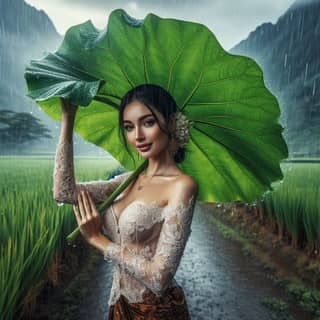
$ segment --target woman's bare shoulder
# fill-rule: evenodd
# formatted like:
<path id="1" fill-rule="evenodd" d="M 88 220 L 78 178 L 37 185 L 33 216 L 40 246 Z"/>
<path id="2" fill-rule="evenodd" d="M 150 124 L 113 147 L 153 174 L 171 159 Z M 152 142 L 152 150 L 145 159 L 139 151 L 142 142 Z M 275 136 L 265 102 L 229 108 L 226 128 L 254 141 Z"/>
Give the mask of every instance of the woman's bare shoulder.
<path id="1" fill-rule="evenodd" d="M 194 178 L 186 174 L 180 174 L 175 180 L 172 184 L 170 189 L 168 193 L 169 194 L 168 199 L 168 205 L 174 205 L 182 203 L 190 203 L 191 199 L 196 199 L 198 195 L 198 184 Z"/>
<path id="2" fill-rule="evenodd" d="M 181 190 L 182 192 L 186 192 L 194 194 L 194 193 L 198 193 L 199 186 L 198 185 L 198 184 L 194 178 L 184 173 L 180 175 L 179 175 L 175 181 L 173 183 L 173 188 L 176 190 Z"/>

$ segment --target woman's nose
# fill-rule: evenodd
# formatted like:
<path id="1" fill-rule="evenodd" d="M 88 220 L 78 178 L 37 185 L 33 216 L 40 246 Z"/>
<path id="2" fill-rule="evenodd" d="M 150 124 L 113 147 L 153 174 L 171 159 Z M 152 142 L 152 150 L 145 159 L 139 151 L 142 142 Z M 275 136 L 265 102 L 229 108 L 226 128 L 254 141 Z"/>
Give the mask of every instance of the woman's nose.
<path id="1" fill-rule="evenodd" d="M 136 130 L 136 140 L 139 141 L 144 139 L 143 129 L 142 131 L 141 127 L 137 127 Z"/>

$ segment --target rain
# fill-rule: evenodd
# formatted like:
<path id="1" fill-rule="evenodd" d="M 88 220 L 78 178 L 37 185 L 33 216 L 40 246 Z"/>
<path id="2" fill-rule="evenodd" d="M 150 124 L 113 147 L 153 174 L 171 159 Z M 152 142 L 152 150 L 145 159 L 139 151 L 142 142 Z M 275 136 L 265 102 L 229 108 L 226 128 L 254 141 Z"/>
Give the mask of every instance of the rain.
<path id="1" fill-rule="evenodd" d="M 64 244 L 65 238 L 75 224 L 70 207 L 52 199 L 52 184 L 55 156 L 62 127 L 58 110 L 54 113 L 55 119 L 46 112 L 55 108 L 55 104 L 47 101 L 36 102 L 26 95 L 28 90 L 24 72 L 31 60 L 40 60 L 49 54 L 57 51 L 70 27 L 90 19 L 98 30 L 102 30 L 107 26 L 109 12 L 122 6 L 133 18 L 143 19 L 150 11 L 162 17 L 171 17 L 204 24 L 212 31 L 226 53 L 249 57 L 262 69 L 263 81 L 279 106 L 279 120 L 274 126 L 282 126 L 282 134 L 288 147 L 288 158 L 281 163 L 281 169 L 293 182 L 296 167 L 319 163 L 320 153 L 320 93 L 318 89 L 320 73 L 319 45 L 320 27 L 320 0 L 287 0 L 269 1 L 241 0 L 236 5 L 234 1 L 186 0 L 163 0 L 155 2 L 144 0 L 79 1 L 0 0 L 0 182 L 0 194 L 5 200 L 0 208 L 0 249 L 16 250 L 13 235 L 24 239 L 28 245 L 40 229 L 42 234 L 36 237 L 36 244 L 25 249 L 31 251 L 40 248 L 42 238 L 46 250 L 39 254 L 49 260 L 47 248 L 54 244 L 56 249 Z M 177 274 L 178 281 L 185 288 L 189 309 L 193 319 L 271 319 L 271 306 L 261 302 L 267 296 L 287 302 L 288 319 L 312 319 L 311 312 L 292 300 L 288 299 L 288 293 L 270 280 L 271 272 L 267 265 L 265 269 L 237 242 L 231 241 L 229 228 L 235 227 L 237 222 L 242 226 L 254 219 L 257 224 L 271 215 L 268 210 L 279 202 L 279 198 L 270 203 L 274 190 L 267 190 L 261 198 L 251 202 L 231 203 L 215 202 L 197 206 L 192 235 Z M 48 293 L 47 299 L 37 305 L 30 304 L 23 311 L 16 307 L 22 303 L 21 297 L 17 295 L 16 305 L 11 306 L 6 302 L 14 300 L 8 292 L 8 297 L 0 299 L 0 312 L 7 312 L 13 318 L 22 312 L 35 312 L 60 316 L 59 309 L 66 308 L 63 312 L 78 309 L 80 319 L 106 319 L 108 311 L 106 302 L 109 296 L 113 270 L 101 260 L 91 270 L 94 284 L 90 293 L 83 297 L 68 309 L 58 294 L 53 304 L 48 303 L 52 296 Z M 82 137 L 83 132 L 73 130 L 74 169 L 79 181 L 90 181 L 88 173 L 92 169 L 93 180 L 110 178 L 110 172 L 116 173 L 122 166 L 102 145 L 97 146 Z M 308 194 L 294 207 L 309 210 L 310 216 L 318 214 L 316 200 L 320 193 L 315 174 L 304 175 L 299 171 L 300 179 L 297 183 L 296 198 L 304 187 Z M 49 292 L 60 285 L 55 277 L 58 269 L 68 269 L 69 265 L 62 265 L 56 253 L 51 258 L 51 270 L 41 270 L 52 282 Z M 284 236 L 283 245 L 288 250 L 289 239 L 293 247 L 294 238 L 281 229 L 282 225 L 278 221 L 273 223 L 276 229 L 270 231 L 270 246 Z M 319 239 L 309 243 L 307 232 L 303 231 L 299 243 L 302 252 L 314 257 L 319 251 Z M 84 266 L 85 259 L 89 257 L 88 248 L 81 257 L 78 250 L 84 246 L 81 242 L 68 247 L 71 261 L 74 257 L 79 266 Z M 255 164 L 251 167 L 257 176 L 250 187 L 270 184 L 263 174 L 270 169 Z M 287 193 L 287 178 L 283 177 L 274 185 L 289 198 L 291 188 Z M 64 231 L 59 238 L 44 238 L 49 230 Z M 233 160 L 241 159 L 241 154 L 228 149 L 226 155 Z M 242 221 L 224 220 L 223 216 L 244 217 L 244 210 L 247 215 Z M 247 174 L 247 167 L 234 165 L 233 170 L 239 170 L 239 174 Z M 240 76 L 260 78 L 260 74 L 248 71 Z M 94 161 L 81 172 L 80 161 Z M 88 283 L 80 285 L 73 294 L 77 296 Z M 275 144 L 271 158 L 279 158 L 278 150 Z M 33 298 L 32 288 L 21 296 Z M 253 96 L 243 103 L 246 107 L 257 97 Z M 9 229 L 17 226 L 27 231 L 22 237 L 19 229 Z M 34 227 L 28 222 L 39 214 Z M 34 277 L 35 289 L 42 279 Z M 269 99 L 262 107 L 268 113 Z M 311 228 L 310 234 L 316 238 L 318 232 Z M 307 224 L 299 221 L 299 231 Z M 9 272 L 0 271 L 8 277 L 12 267 L 8 267 Z M 291 274 L 291 269 L 284 267 L 286 274 Z M 247 128 L 237 128 L 246 134 Z M 33 268 L 38 268 L 42 263 L 35 263 Z M 17 218 L 20 213 L 26 222 Z M 26 275 L 31 276 L 33 266 Z M 223 228 L 218 218 L 226 224 Z M 250 155 L 246 164 L 250 167 Z M 261 153 L 261 160 L 265 155 L 262 149 Z M 219 169 L 224 166 L 217 163 Z M 235 186 L 239 181 L 232 181 Z M 210 188 L 211 182 L 205 187 Z"/>

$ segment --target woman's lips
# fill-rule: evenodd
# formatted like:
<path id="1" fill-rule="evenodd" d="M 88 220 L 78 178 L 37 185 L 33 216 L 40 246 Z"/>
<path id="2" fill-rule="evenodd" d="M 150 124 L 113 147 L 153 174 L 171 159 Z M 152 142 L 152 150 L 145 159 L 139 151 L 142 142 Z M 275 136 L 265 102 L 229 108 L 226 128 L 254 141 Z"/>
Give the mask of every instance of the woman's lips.
<path id="1" fill-rule="evenodd" d="M 151 147 L 151 145 L 152 143 L 149 144 L 143 147 L 138 147 L 139 150 L 144 152 L 149 150 Z"/>

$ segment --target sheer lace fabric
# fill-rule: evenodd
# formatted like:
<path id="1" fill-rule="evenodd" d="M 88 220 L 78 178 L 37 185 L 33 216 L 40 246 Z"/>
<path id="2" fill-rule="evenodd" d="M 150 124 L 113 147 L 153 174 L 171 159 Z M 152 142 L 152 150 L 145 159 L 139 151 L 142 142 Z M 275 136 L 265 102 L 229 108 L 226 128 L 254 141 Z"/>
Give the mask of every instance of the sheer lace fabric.
<path id="1" fill-rule="evenodd" d="M 129 175 L 132 171 L 118 175 L 111 179 L 107 180 L 101 180 L 85 182 L 75 183 L 73 156 L 73 144 L 65 140 L 59 142 L 57 146 L 55 160 L 53 178 L 54 183 L 53 188 L 53 197 L 57 204 L 61 205 L 66 203 L 71 204 L 77 204 L 77 199 L 78 191 L 86 189 L 96 204 L 102 203 Z"/>
<path id="2" fill-rule="evenodd" d="M 156 201 L 145 203 L 141 201 L 133 201 L 123 210 L 118 218 L 115 213 L 112 205 L 105 210 L 102 215 L 102 232 L 113 242 L 105 248 L 104 259 L 114 264 L 113 281 L 108 306 L 114 305 L 122 293 L 131 303 L 142 302 L 144 294 L 151 291 L 159 297 L 169 287 L 178 285 L 174 276 L 179 265 L 188 239 L 190 235 L 195 202 L 194 195 L 176 204 L 163 207 Z M 73 163 L 73 145 L 66 140 L 58 144 L 57 148 L 54 173 L 54 183 L 53 192 L 56 203 L 77 203 L 77 191 L 83 188 L 87 189 L 96 204 L 104 201 L 133 171 L 127 172 L 106 181 L 101 180 L 81 183 L 75 183 Z"/>
<path id="3" fill-rule="evenodd" d="M 131 303 L 143 301 L 143 294 L 149 290 L 160 297 L 167 288 L 177 285 L 174 276 L 179 265 L 184 251 L 185 246 L 190 235 L 195 201 L 195 197 L 193 196 L 185 203 L 183 202 L 172 206 L 160 207 L 156 201 L 150 204 L 145 204 L 141 202 L 134 202 L 127 206 L 122 212 L 118 224 L 112 205 L 104 213 L 103 228 L 105 235 L 113 241 L 106 249 L 104 253 L 105 260 L 115 263 L 116 267 L 111 295 L 109 301 L 109 305 L 114 304 L 121 294 L 125 295 Z"/>

